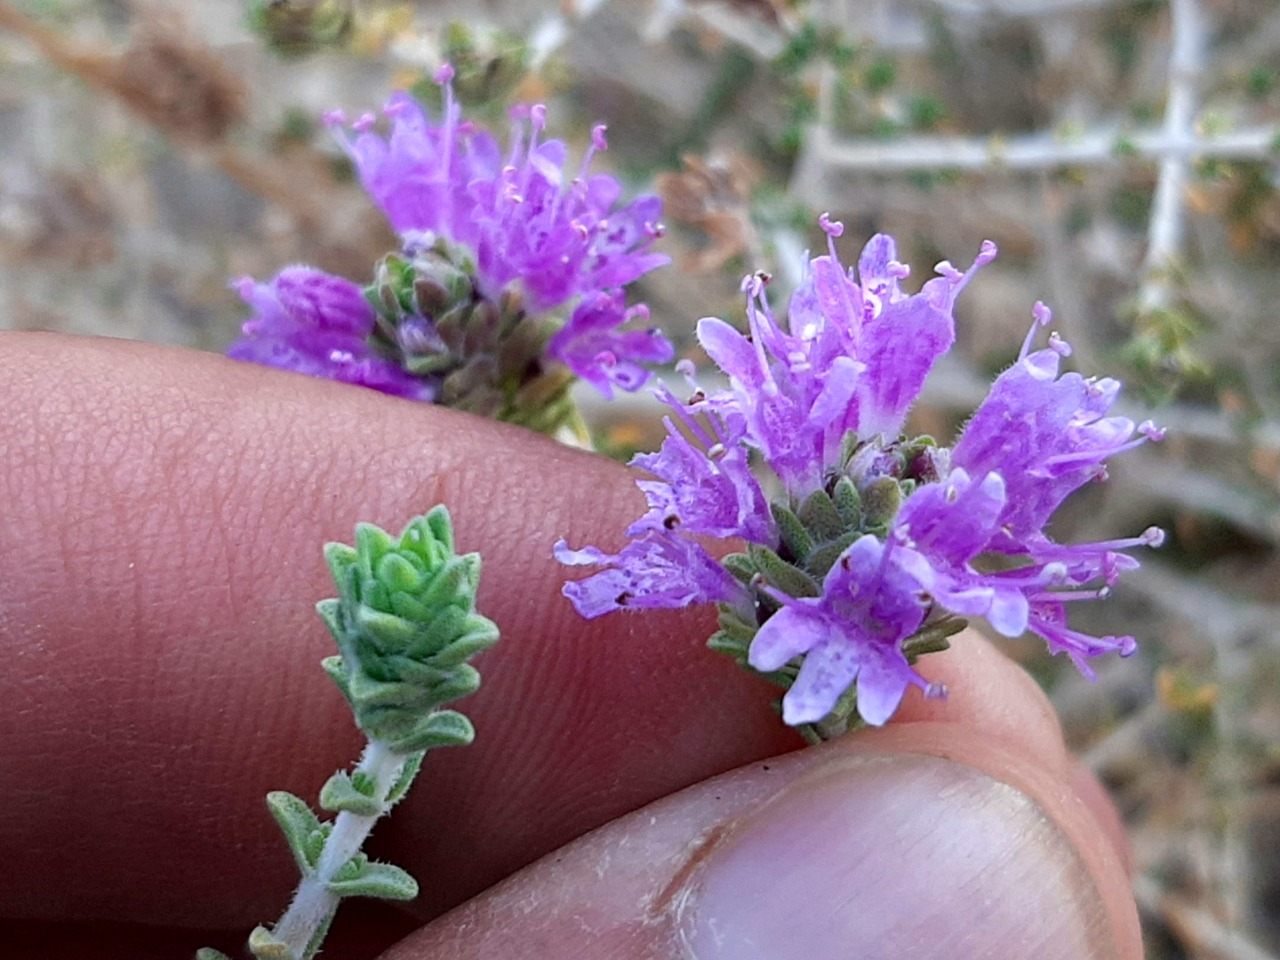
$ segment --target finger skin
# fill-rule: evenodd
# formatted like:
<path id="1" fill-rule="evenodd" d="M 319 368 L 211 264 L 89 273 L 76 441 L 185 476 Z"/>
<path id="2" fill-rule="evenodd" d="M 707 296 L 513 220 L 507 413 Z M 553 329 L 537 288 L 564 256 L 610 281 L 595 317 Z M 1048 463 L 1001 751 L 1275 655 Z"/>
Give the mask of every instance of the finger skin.
<path id="1" fill-rule="evenodd" d="M 920 721 L 854 734 L 839 741 L 750 766 L 696 786 L 606 826 L 546 858 L 414 934 L 383 956 L 382 960 L 510 960 L 535 955 L 545 960 L 604 958 L 611 960 L 675 960 L 686 957 L 682 929 L 698 895 L 699 872 L 730 838 L 785 792 L 867 759 L 911 755 L 940 758 L 983 773 L 1024 793 L 1068 840 L 1067 864 L 1046 863 L 1048 877 L 1082 862 L 1085 899 L 1102 907 L 1086 932 L 1066 921 L 1066 931 L 1094 942 L 1088 957 L 1140 960 L 1142 953 L 1140 930 L 1126 870 L 1105 832 L 1098 829 L 1094 815 L 1064 780 L 1061 767 L 1026 752 L 1019 740 L 977 735 L 964 724 Z M 923 890 L 929 890 L 931 866 L 926 852 L 899 868 Z M 963 886 L 960 896 L 971 899 L 975 916 L 983 914 L 989 893 L 981 885 Z M 820 858 L 832 855 L 823 847 L 795 847 L 787 856 Z M 1005 951 L 983 956 L 1027 956 L 1012 936 Z M 971 933 L 951 928 L 938 936 L 962 942 Z M 812 897 L 841 896 L 837 891 L 813 889 Z M 1035 918 L 1052 926 L 1052 915 Z"/>
<path id="2" fill-rule="evenodd" d="M 133 343 L 14 334 L 0 337 L 4 520 L 0 532 L 6 574 L 0 587 L 0 846 L 9 868 L 0 875 L 0 909 L 14 918 L 102 918 L 210 927 L 249 924 L 278 914 L 297 876 L 261 798 L 271 789 L 287 789 L 311 800 L 330 772 L 353 761 L 360 748 L 347 709 L 317 664 L 333 645 L 312 607 L 333 591 L 319 548 L 327 540 L 349 540 L 357 520 L 395 529 L 440 501 L 451 506 L 460 548 L 484 555 L 480 607 L 501 626 L 504 641 L 480 659 L 484 688 L 462 704 L 480 732 L 473 747 L 434 753 L 408 801 L 372 840 L 423 880 L 422 915 L 448 908 L 580 833 L 692 782 L 796 745 L 768 707 L 772 689 L 730 667 L 695 641 L 714 628 L 707 610 L 582 622 L 559 592 L 564 572 L 549 555 L 556 537 L 618 547 L 623 527 L 644 508 L 627 469 L 519 430 L 357 389 L 199 354 Z"/>

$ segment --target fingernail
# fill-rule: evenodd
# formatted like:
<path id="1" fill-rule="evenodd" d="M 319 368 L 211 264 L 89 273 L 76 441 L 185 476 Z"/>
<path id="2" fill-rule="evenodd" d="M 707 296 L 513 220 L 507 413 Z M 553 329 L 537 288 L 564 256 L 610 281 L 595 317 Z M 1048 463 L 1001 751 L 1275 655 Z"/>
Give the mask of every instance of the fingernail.
<path id="1" fill-rule="evenodd" d="M 898 960 L 972 960 L 1069 960 L 1115 955 L 1105 909 L 1084 864 L 1065 835 L 1030 797 L 969 767 L 936 757 L 903 756 L 842 759 L 803 777 L 730 831 L 693 874 L 680 912 L 680 935 L 693 960 Z"/>

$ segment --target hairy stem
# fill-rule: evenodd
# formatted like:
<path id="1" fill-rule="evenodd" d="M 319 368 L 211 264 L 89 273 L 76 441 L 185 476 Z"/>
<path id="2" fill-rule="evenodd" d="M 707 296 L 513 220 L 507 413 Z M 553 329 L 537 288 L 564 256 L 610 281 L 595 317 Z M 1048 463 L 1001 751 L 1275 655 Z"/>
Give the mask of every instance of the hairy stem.
<path id="1" fill-rule="evenodd" d="M 379 813 L 363 817 L 346 811 L 339 812 L 314 871 L 304 876 L 288 909 L 272 931 L 274 937 L 285 944 L 294 960 L 306 960 L 314 955 L 319 933 L 325 929 L 338 905 L 338 898 L 326 888 L 338 870 L 359 851 L 376 822 L 386 811 L 386 797 L 402 772 L 407 756 L 393 752 L 380 742 L 370 740 L 352 777 L 364 774 L 374 783 L 373 797 L 380 803 Z"/>

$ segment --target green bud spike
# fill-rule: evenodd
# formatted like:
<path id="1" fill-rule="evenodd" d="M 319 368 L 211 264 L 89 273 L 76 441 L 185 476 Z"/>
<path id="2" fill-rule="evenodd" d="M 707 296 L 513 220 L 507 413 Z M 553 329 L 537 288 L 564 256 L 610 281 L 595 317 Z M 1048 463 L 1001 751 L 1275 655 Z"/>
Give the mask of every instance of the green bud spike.
<path id="1" fill-rule="evenodd" d="M 365 862 L 350 877 L 342 877 L 342 872 L 326 885 L 330 893 L 343 898 L 357 896 L 398 901 L 410 901 L 418 895 L 418 885 L 412 876 L 402 869 L 389 864 L 373 862 Z"/>
<path id="2" fill-rule="evenodd" d="M 416 726 L 433 710 L 478 689 L 481 677 L 466 661 L 496 643 L 498 627 L 474 610 L 480 574 L 479 555 L 456 555 L 448 511 L 440 507 L 408 524 L 398 539 L 367 523 L 357 528 L 355 548 L 332 546 L 325 552 L 342 596 L 321 603 L 317 609 L 336 639 L 343 656 L 325 661 L 325 667 L 353 707 L 361 728 L 405 754 L 436 744 Z"/>

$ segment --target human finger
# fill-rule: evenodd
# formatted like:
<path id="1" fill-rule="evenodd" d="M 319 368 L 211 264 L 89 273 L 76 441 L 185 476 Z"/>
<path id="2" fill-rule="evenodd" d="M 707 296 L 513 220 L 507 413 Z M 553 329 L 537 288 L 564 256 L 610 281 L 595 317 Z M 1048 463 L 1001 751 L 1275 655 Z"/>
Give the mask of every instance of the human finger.
<path id="1" fill-rule="evenodd" d="M 705 610 L 584 623 L 559 593 L 563 570 L 550 557 L 556 537 L 608 542 L 640 508 L 626 469 L 510 427 L 373 393 L 205 355 L 132 343 L 32 335 L 0 338 L 4 515 L 0 536 L 6 575 L 0 583 L 0 847 L 9 866 L 0 882 L 2 910 L 15 918 L 110 919 L 209 926 L 249 924 L 277 913 L 296 877 L 262 802 L 267 790 L 287 789 L 310 799 L 333 770 L 354 760 L 360 744 L 344 703 L 317 665 L 332 643 L 312 607 L 333 589 L 319 549 L 327 539 L 348 539 L 360 519 L 394 528 L 440 501 L 451 506 L 461 549 L 484 553 L 480 608 L 499 622 L 506 640 L 480 663 L 485 686 L 464 704 L 480 733 L 467 750 L 435 753 L 409 800 L 374 837 L 374 844 L 408 852 L 398 860 L 423 878 L 423 912 L 449 907 L 582 832 L 675 789 L 794 743 L 768 708 L 769 689 L 715 658 L 697 640 L 712 628 Z"/>
<path id="2" fill-rule="evenodd" d="M 957 724 L 922 721 L 859 733 L 821 747 L 744 767 L 638 811 L 558 851 L 406 939 L 381 960 L 502 960 L 509 958 L 640 960 L 819 960 L 848 956 L 926 960 L 1137 960 L 1143 955 L 1136 912 L 1123 863 L 1058 765 Z"/>

